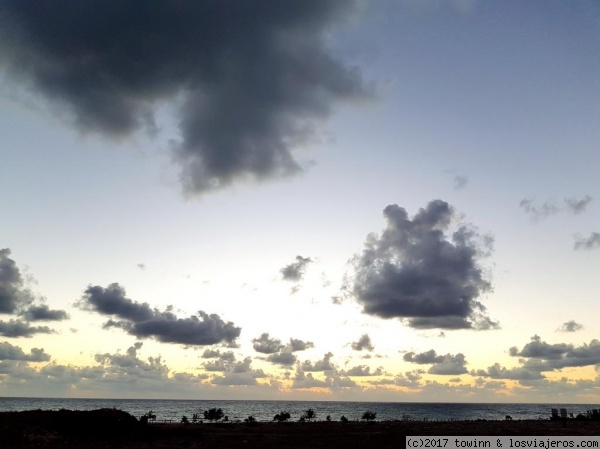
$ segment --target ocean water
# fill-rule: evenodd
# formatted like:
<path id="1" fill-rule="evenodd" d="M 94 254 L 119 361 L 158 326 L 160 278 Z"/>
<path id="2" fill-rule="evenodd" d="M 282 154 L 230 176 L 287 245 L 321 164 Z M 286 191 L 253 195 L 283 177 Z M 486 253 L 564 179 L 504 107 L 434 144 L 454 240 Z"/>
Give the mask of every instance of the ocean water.
<path id="1" fill-rule="evenodd" d="M 156 414 L 157 421 L 168 420 L 179 422 L 184 415 L 191 419 L 194 412 L 203 415 L 203 411 L 214 407 L 222 409 L 230 421 L 240 421 L 252 415 L 257 421 L 272 421 L 275 414 L 287 410 L 291 415 L 291 420 L 296 421 L 309 407 L 315 411 L 317 420 L 325 420 L 328 414 L 335 422 L 344 416 L 351 420 L 359 420 L 366 410 L 375 412 L 378 420 L 475 420 L 479 419 L 494 420 L 503 420 L 508 414 L 514 419 L 550 419 L 552 408 L 565 408 L 575 416 L 600 406 L 587 404 L 516 404 L 466 403 L 407 403 L 373 402 L 297 401 L 269 401 L 223 400 L 219 401 L 207 400 L 93 399 L 18 398 L 0 398 L 0 411 L 49 410 L 69 409 L 74 410 L 90 410 L 104 408 L 116 408 L 127 412 L 138 418 L 151 410 Z"/>

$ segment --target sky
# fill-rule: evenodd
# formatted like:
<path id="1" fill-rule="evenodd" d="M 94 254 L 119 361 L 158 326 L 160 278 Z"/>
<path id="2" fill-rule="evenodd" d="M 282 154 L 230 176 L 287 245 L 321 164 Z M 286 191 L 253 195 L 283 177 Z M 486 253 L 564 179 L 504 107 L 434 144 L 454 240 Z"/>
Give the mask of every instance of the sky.
<path id="1" fill-rule="evenodd" d="M 1 396 L 136 398 L 583 403 L 600 404 L 600 203 L 600 6 L 597 1 L 377 0 L 373 1 L 283 0 L 174 2 L 112 1 L 108 2 L 0 0 L 0 390 Z"/>

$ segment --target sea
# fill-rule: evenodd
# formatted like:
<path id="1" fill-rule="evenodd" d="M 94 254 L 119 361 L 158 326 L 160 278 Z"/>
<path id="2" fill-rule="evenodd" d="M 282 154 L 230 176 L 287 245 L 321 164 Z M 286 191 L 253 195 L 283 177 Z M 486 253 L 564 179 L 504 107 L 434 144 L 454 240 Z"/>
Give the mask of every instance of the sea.
<path id="1" fill-rule="evenodd" d="M 221 408 L 230 422 L 239 422 L 251 416 L 260 422 L 272 421 L 276 414 L 285 411 L 290 413 L 292 421 L 297 421 L 307 409 L 311 409 L 315 412 L 317 420 L 326 420 L 327 416 L 338 422 L 343 415 L 351 421 L 360 420 L 365 411 L 375 412 L 377 421 L 408 420 L 429 421 L 477 420 L 504 420 L 508 415 L 514 420 L 546 420 L 550 418 L 552 408 L 566 408 L 568 413 L 576 416 L 580 413 L 586 414 L 587 410 L 598 409 L 600 405 L 574 404 L 476 403 L 434 403 L 412 402 L 346 402 L 324 401 L 216 400 L 115 399 L 76 399 L 0 397 L 0 411 L 51 410 L 91 410 L 105 408 L 114 408 L 125 411 L 138 418 L 151 411 L 156 417 L 156 422 L 180 422 L 185 415 L 190 421 L 195 413 L 202 417 L 204 411 L 213 408 Z"/>

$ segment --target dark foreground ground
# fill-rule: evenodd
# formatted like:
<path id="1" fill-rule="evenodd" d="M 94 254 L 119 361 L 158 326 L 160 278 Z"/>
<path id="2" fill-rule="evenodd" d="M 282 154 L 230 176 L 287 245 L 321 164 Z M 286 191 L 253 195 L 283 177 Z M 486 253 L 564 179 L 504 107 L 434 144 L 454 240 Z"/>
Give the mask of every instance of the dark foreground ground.
<path id="1" fill-rule="evenodd" d="M 84 448 L 88 449 L 107 448 L 137 449 L 200 448 L 220 449 L 237 448 L 283 449 L 288 448 L 404 448 L 406 435 L 530 435 L 547 436 L 600 435 L 600 422 L 569 420 L 565 422 L 545 420 L 424 422 L 404 421 L 364 423 L 360 422 L 270 423 L 245 424 L 241 423 L 199 424 L 158 424 L 142 425 L 136 418 L 122 411 L 111 409 L 90 411 L 46 411 L 0 412 L 0 449 L 31 448 Z"/>

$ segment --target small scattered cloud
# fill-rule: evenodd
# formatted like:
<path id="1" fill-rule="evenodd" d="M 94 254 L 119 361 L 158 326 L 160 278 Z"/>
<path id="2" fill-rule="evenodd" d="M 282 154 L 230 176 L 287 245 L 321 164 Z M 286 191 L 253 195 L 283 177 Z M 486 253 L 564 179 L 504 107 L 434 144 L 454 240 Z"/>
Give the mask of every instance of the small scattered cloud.
<path id="1" fill-rule="evenodd" d="M 428 371 L 429 374 L 446 375 L 458 375 L 467 373 L 465 356 L 461 353 L 454 355 L 449 354 L 443 355 L 438 355 L 434 349 L 419 354 L 412 352 L 406 353 L 403 358 L 406 361 L 418 364 L 430 364 L 432 365 Z"/>
<path id="2" fill-rule="evenodd" d="M 556 201 L 547 201 L 537 205 L 533 199 L 523 199 L 518 205 L 530 216 L 533 221 L 540 221 L 564 211 L 566 211 L 576 215 L 583 213 L 592 200 L 592 196 L 586 195 L 581 198 L 564 198 L 564 206 L 560 206 Z"/>
<path id="3" fill-rule="evenodd" d="M 272 354 L 277 352 L 284 347 L 284 346 L 279 339 L 273 338 L 270 337 L 269 333 L 262 333 L 261 336 L 252 340 L 254 350 L 261 353 L 268 354 Z"/>
<path id="4" fill-rule="evenodd" d="M 342 372 L 344 375 L 349 376 L 365 377 L 368 376 L 380 376 L 384 374 L 382 368 L 380 367 L 373 371 L 372 372 L 370 367 L 366 365 L 358 365 Z"/>
<path id="5" fill-rule="evenodd" d="M 210 345 L 219 343 L 234 344 L 236 339 L 242 330 L 231 322 L 225 322 L 216 314 L 208 314 L 199 310 L 196 315 L 185 318 L 180 318 L 175 315 L 170 307 L 163 311 L 151 308 L 147 303 L 140 303 L 127 298 L 125 289 L 116 282 L 105 288 L 98 286 L 89 286 L 82 297 L 76 304 L 81 309 L 115 317 L 117 320 L 111 319 L 104 324 L 104 328 L 119 328 L 139 338 L 154 338 L 161 342 L 188 345 Z"/>
<path id="6" fill-rule="evenodd" d="M 283 366 L 289 367 L 294 365 L 297 361 L 297 357 L 293 353 L 289 352 L 282 351 L 277 353 L 270 354 L 267 358 L 269 362 Z"/>
<path id="7" fill-rule="evenodd" d="M 531 369 L 527 367 L 506 368 L 497 363 L 496 363 L 485 370 L 472 370 L 470 374 L 474 376 L 487 377 L 494 379 L 504 379 L 521 381 L 543 379 L 545 378 L 539 370 Z"/>
<path id="8" fill-rule="evenodd" d="M 588 195 L 580 199 L 574 198 L 569 198 L 564 200 L 567 206 L 568 210 L 574 214 L 579 214 L 585 211 L 587 207 L 593 198 Z"/>
<path id="9" fill-rule="evenodd" d="M 454 189 L 456 190 L 460 190 L 464 188 L 467 184 L 468 183 L 468 179 L 466 176 L 462 175 L 455 175 L 453 181 L 454 179 Z"/>
<path id="10" fill-rule="evenodd" d="M 291 351 L 301 351 L 306 350 L 312 348 L 314 348 L 314 343 L 310 341 L 305 341 L 298 339 L 290 338 L 289 346 Z"/>
<path id="11" fill-rule="evenodd" d="M 206 349 L 201 356 L 203 358 L 208 359 L 212 358 L 216 358 L 223 361 L 230 362 L 235 361 L 235 356 L 233 351 L 222 352 L 219 350 L 210 349 Z"/>
<path id="12" fill-rule="evenodd" d="M 401 318 L 411 327 L 421 329 L 473 329 L 482 330 L 498 328 L 498 324 L 489 318 L 479 297 L 493 288 L 487 279 L 481 260 L 490 254 L 492 249 L 492 239 L 488 236 L 480 236 L 472 226 L 462 223 L 457 224 L 452 233 L 449 228 L 460 219 L 450 205 L 442 200 L 435 200 L 419 211 L 411 221 L 405 209 L 394 204 L 387 206 L 383 211 L 388 225 L 381 235 L 369 234 L 364 250 L 352 260 L 354 274 L 351 284 L 346 287 L 363 307 L 363 312 L 383 318 Z"/>
<path id="13" fill-rule="evenodd" d="M 146 264 L 142 263 L 138 263 L 136 266 L 141 270 L 145 270 L 146 268 Z"/>
<path id="14" fill-rule="evenodd" d="M 296 282 L 301 280 L 305 272 L 307 265 L 313 262 L 312 259 L 303 257 L 298 255 L 295 262 L 291 263 L 280 270 L 283 280 Z"/>
<path id="15" fill-rule="evenodd" d="M 316 361 L 317 362 L 306 361 L 301 364 L 301 371 L 312 372 L 325 371 L 336 370 L 335 366 L 331 363 L 331 359 L 334 355 L 330 352 L 325 354 L 322 360 Z"/>
<path id="16" fill-rule="evenodd" d="M 575 346 L 571 344 L 561 343 L 550 344 L 543 341 L 538 335 L 534 335 L 529 343 L 523 346 L 520 350 L 516 347 L 511 347 L 508 353 L 512 356 L 527 359 L 525 366 L 534 367 L 540 371 L 546 371 L 559 370 L 566 367 L 600 366 L 600 341 L 596 339 L 591 340 L 589 344 L 584 344 L 580 346 Z"/>
<path id="17" fill-rule="evenodd" d="M 267 377 L 262 369 L 253 369 L 251 365 L 252 361 L 251 357 L 246 357 L 243 361 L 227 364 L 223 376 L 215 376 L 211 382 L 216 385 L 239 386 L 254 386 L 258 385 L 257 379 Z"/>
<path id="18" fill-rule="evenodd" d="M 600 233 L 596 232 L 592 232 L 588 237 L 582 237 L 576 236 L 575 238 L 576 240 L 574 244 L 574 250 L 592 250 L 600 247 Z"/>
<path id="19" fill-rule="evenodd" d="M 584 327 L 583 325 L 578 323 L 573 320 L 571 320 L 562 324 L 558 330 L 558 331 L 563 332 L 576 332 L 583 329 Z"/>
<path id="20" fill-rule="evenodd" d="M 361 351 L 365 350 L 368 351 L 372 351 L 375 349 L 368 334 L 363 334 L 359 339 L 358 341 L 354 342 L 351 343 L 351 348 L 356 351 Z"/>

